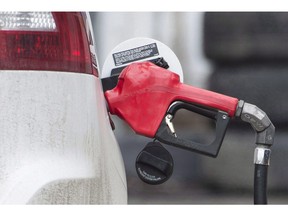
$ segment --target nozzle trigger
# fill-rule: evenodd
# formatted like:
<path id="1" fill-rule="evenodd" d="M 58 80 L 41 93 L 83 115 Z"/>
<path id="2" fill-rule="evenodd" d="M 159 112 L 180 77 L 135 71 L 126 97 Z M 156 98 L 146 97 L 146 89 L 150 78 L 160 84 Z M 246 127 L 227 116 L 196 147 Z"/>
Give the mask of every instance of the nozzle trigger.
<path id="1" fill-rule="evenodd" d="M 168 113 L 165 117 L 165 121 L 172 134 L 176 137 L 177 137 L 174 127 L 173 122 L 172 124 L 173 115 L 172 115 Z"/>

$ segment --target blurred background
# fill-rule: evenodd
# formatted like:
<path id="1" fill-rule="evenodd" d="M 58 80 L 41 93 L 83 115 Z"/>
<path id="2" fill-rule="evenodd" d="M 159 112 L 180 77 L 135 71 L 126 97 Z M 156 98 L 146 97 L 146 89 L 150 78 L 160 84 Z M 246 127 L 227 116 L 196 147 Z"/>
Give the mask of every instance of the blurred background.
<path id="1" fill-rule="evenodd" d="M 96 42 L 99 67 L 101 69 L 108 53 L 118 44 L 128 39 L 136 37 L 150 37 L 165 43 L 173 50 L 180 60 L 184 74 L 184 83 L 198 87 L 208 89 L 231 96 L 239 98 L 256 105 L 267 113 L 276 128 L 276 135 L 272 151 L 271 164 L 269 168 L 268 187 L 268 202 L 272 204 L 288 204 L 288 118 L 286 114 L 288 110 L 288 13 L 272 12 L 160 12 L 91 12 L 94 34 Z M 255 145 L 255 134 L 250 125 L 235 120 L 230 123 L 219 154 L 217 158 L 211 158 L 165 145 L 164 146 L 172 155 L 174 159 L 174 173 L 168 181 L 161 185 L 155 186 L 144 183 L 138 178 L 135 169 L 135 159 L 139 153 L 151 139 L 136 135 L 124 122 L 113 116 L 113 120 L 116 126 L 115 134 L 122 152 L 126 170 L 127 177 L 129 204 L 253 204 L 253 182 L 254 172 L 253 157 Z M 177 113 L 175 121 L 176 132 L 180 131 L 187 138 L 204 143 L 208 143 L 214 138 L 214 129 L 210 121 L 205 118 L 187 111 L 181 111 Z"/>

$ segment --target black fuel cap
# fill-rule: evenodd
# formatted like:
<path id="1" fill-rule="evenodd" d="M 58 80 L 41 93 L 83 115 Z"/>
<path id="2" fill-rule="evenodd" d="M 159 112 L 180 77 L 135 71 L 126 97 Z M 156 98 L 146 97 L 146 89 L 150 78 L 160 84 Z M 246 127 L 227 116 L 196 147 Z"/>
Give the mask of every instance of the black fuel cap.
<path id="1" fill-rule="evenodd" d="M 158 142 L 149 142 L 145 147 L 139 154 L 137 157 L 136 162 L 136 170 L 138 175 L 141 180 L 149 184 L 150 184 L 154 185 L 163 183 L 169 179 L 173 172 L 173 165 L 174 167 L 173 159 L 170 153 Z"/>

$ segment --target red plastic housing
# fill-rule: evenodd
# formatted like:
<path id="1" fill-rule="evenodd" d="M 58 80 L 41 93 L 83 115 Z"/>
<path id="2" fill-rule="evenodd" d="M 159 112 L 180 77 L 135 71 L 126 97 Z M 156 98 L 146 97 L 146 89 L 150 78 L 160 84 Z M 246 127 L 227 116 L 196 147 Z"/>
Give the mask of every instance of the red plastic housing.
<path id="1" fill-rule="evenodd" d="M 111 114 L 114 114 L 125 120 L 136 133 L 149 137 L 154 137 L 158 129 L 160 124 L 166 113 L 170 105 L 175 101 L 183 101 L 227 112 L 230 117 L 234 117 L 238 103 L 238 99 L 206 90 L 182 84 L 178 75 L 172 72 L 157 66 L 149 62 L 145 62 L 143 63 L 134 63 L 126 67 L 119 76 L 119 80 L 117 85 L 114 89 L 105 92 L 105 94 Z"/>

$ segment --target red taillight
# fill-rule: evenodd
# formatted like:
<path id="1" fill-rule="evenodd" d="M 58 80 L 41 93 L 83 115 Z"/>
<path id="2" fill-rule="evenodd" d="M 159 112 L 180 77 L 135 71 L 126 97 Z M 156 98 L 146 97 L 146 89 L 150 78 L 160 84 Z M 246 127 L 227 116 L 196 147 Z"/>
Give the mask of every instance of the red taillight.
<path id="1" fill-rule="evenodd" d="M 47 12 L 40 12 L 33 14 L 30 12 L 10 13 L 0 13 L 0 70 L 46 70 L 59 71 L 76 72 L 92 74 L 93 73 L 91 57 L 88 38 L 86 34 L 85 24 L 82 17 L 81 13 L 73 12 L 55 12 L 51 13 Z"/>

